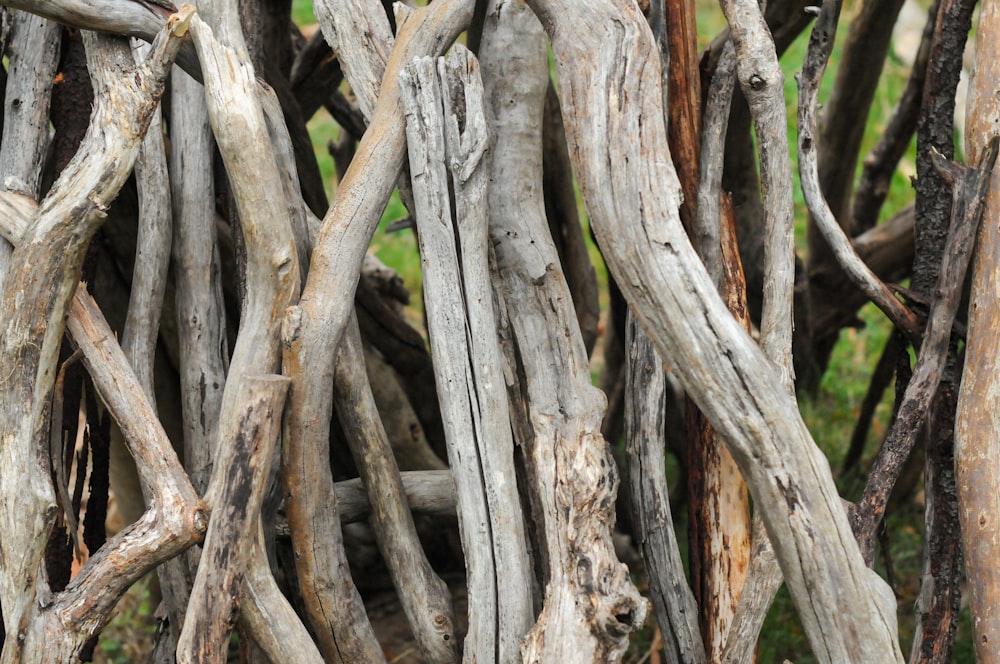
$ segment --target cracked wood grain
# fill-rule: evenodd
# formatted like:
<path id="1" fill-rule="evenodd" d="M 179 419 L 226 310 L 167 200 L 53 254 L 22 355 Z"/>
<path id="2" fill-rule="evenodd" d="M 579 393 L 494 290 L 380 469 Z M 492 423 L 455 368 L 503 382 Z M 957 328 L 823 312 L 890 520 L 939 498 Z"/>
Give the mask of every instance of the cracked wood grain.
<path id="1" fill-rule="evenodd" d="M 729 313 L 683 232 L 677 213 L 679 184 L 670 164 L 664 123 L 639 119 L 663 117 L 659 57 L 644 19 L 634 4 L 621 0 L 595 0 L 582 4 L 565 0 L 529 0 L 551 37 L 563 101 L 575 110 L 567 119 L 567 135 L 575 146 L 574 164 L 597 239 L 615 276 L 641 325 L 709 420 L 725 438 L 762 516 L 807 634 L 819 661 L 900 661 L 893 620 L 875 598 L 862 557 L 855 546 L 827 462 L 809 435 L 783 377 Z M 593 67 L 577 67 L 580 61 L 595 62 Z"/>
<path id="2" fill-rule="evenodd" d="M 432 351 L 451 468 L 456 484 L 460 529 L 465 555 L 470 601 L 464 660 L 517 661 L 519 645 L 532 620 L 530 574 L 520 503 L 514 478 L 513 443 L 502 374 L 488 270 L 486 193 L 489 179 L 489 136 L 477 60 L 466 49 L 456 47 L 448 60 L 417 59 L 401 73 L 400 87 L 407 118 L 407 134 L 419 240 L 423 263 L 425 300 Z M 454 209 L 444 193 L 454 188 Z"/>
<path id="3" fill-rule="evenodd" d="M 365 252 L 402 168 L 406 148 L 398 86 L 398 73 L 415 55 L 440 54 L 468 24 L 475 4 L 467 0 L 440 0 L 427 7 L 416 10 L 400 26 L 369 126 L 337 192 L 316 239 L 300 305 L 291 309 L 285 321 L 283 368 L 294 381 L 285 415 L 284 480 L 289 497 L 286 503 L 296 557 L 296 566 L 310 624 L 320 640 L 321 651 L 327 659 L 342 656 L 352 661 L 379 661 L 384 658 L 364 614 L 364 608 L 346 570 L 335 504 L 320 499 L 331 494 L 332 480 L 327 464 L 317 464 L 312 460 L 328 458 L 329 424 L 334 404 L 329 387 L 333 378 L 336 347 L 353 310 L 355 293 Z M 310 531 L 316 529 L 326 537 L 316 541 Z"/>
<path id="4" fill-rule="evenodd" d="M 86 246 L 102 222 L 104 210 L 129 175 L 150 117 L 163 90 L 165 77 L 190 19 L 190 11 L 182 18 L 173 18 L 156 40 L 152 54 L 140 65 L 135 65 L 126 46 L 112 38 L 86 34 L 91 75 L 98 94 L 87 134 L 76 157 L 69 164 L 36 212 L 13 255 L 0 302 L 0 326 L 4 331 L 0 346 L 0 364 L 11 368 L 0 389 L 2 416 L 0 463 L 5 469 L 0 484 L 6 496 L 19 495 L 19 501 L 5 501 L 0 512 L 0 523 L 7 535 L 0 544 L 0 594 L 7 633 L 22 636 L 4 650 L 2 662 L 39 661 L 49 644 L 60 661 L 82 644 L 66 638 L 50 645 L 30 623 L 38 608 L 36 597 L 45 597 L 49 590 L 39 576 L 42 552 L 56 507 L 46 459 L 48 410 L 67 310 L 76 287 Z"/>

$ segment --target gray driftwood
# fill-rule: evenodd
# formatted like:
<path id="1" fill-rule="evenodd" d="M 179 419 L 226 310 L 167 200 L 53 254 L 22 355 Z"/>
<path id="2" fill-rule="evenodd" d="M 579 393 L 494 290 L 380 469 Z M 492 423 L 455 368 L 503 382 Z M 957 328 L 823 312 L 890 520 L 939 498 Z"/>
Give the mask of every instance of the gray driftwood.
<path id="1" fill-rule="evenodd" d="M 698 608 L 687 580 L 673 525 L 666 476 L 665 457 L 666 381 L 662 360 L 630 314 L 626 329 L 626 344 L 627 354 L 625 432 L 629 469 L 630 493 L 638 543 L 642 550 L 658 625 L 664 640 L 664 653 L 668 662 L 679 664 L 699 664 L 707 661 L 703 642 L 698 623 Z"/>
<path id="2" fill-rule="evenodd" d="M 3 661 L 41 661 L 42 648 L 55 647 L 39 629 L 29 629 L 34 617 L 47 602 L 48 588 L 41 576 L 41 555 L 57 509 L 48 470 L 48 416 L 57 360 L 69 303 L 77 284 L 86 247 L 102 222 L 103 212 L 130 173 L 156 101 L 162 93 L 165 77 L 186 30 L 189 17 L 171 21 L 142 65 L 135 66 L 127 45 L 108 37 L 87 36 L 88 56 L 95 89 L 95 105 L 87 135 L 78 153 L 38 209 L 11 260 L 0 305 L 0 366 L 9 367 L 0 390 L 0 449 L 0 487 L 6 496 L 19 496 L 18 500 L 5 500 L 0 511 L 0 526 L 6 534 L 0 545 L 3 563 L 0 573 L 0 597 L 7 634 L 25 634 L 3 650 Z M 83 644 L 63 637 L 54 659 L 64 660 Z"/>
<path id="3" fill-rule="evenodd" d="M 186 616 L 178 641 L 177 658 L 179 663 L 199 662 L 221 664 L 226 661 L 230 633 L 238 616 L 238 598 L 259 527 L 260 511 L 280 429 L 280 413 L 288 390 L 289 379 L 275 375 L 244 375 L 238 383 L 237 401 L 242 411 L 232 430 L 224 425 L 220 432 L 229 443 L 221 450 L 217 461 L 226 468 L 225 477 L 218 490 Z"/>
<path id="4" fill-rule="evenodd" d="M 407 118 L 407 134 L 419 239 L 423 260 L 425 304 L 450 462 L 457 490 L 459 521 L 465 555 L 470 598 L 469 630 L 465 643 L 465 662 L 483 659 L 508 663 L 519 659 L 519 645 L 532 620 L 530 571 L 513 463 L 513 448 L 488 271 L 486 198 L 489 174 L 489 139 L 477 61 L 466 49 L 456 46 L 449 60 L 417 59 L 400 74 L 400 89 Z M 453 188 L 455 204 L 453 208 L 446 193 Z"/>
<path id="5" fill-rule="evenodd" d="M 458 660 L 458 641 L 455 631 L 455 619 L 448 587 L 435 573 L 421 547 L 406 498 L 398 467 L 379 415 L 366 372 L 360 334 L 356 318 L 351 318 L 341 342 L 333 385 L 338 419 L 343 429 L 362 480 L 367 489 L 372 509 L 371 520 L 381 552 L 392 577 L 399 599 L 426 661 L 446 663 Z"/>
<path id="6" fill-rule="evenodd" d="M 9 59 L 3 113 L 3 135 L 0 144 L 0 190 L 15 191 L 39 198 L 43 164 L 49 142 L 49 109 L 52 88 L 58 62 L 61 29 L 59 25 L 26 11 L 19 11 L 14 15 L 12 31 L 12 45 L 8 55 Z M 0 243 L 0 283 L 2 283 L 12 249 L 10 243 Z"/>
<path id="7" fill-rule="evenodd" d="M 491 2 L 483 32 L 484 61 L 492 64 L 484 72 L 490 125 L 497 131 L 488 204 L 497 267 L 496 286 L 505 302 L 524 382 L 518 387 L 530 434 L 520 434 L 535 523 L 546 586 L 542 610 L 521 651 L 526 662 L 573 661 L 614 661 L 624 655 L 628 634 L 643 623 L 647 608 L 615 554 L 611 539 L 618 474 L 614 459 L 599 429 L 607 405 L 604 395 L 591 384 L 588 358 L 566 280 L 545 218 L 542 188 L 541 125 L 548 79 L 548 65 L 542 28 L 524 2 Z M 504 57 L 516 48 L 522 57 Z M 564 105 L 563 112 L 568 116 L 571 105 Z"/>
<path id="8" fill-rule="evenodd" d="M 575 111 L 566 115 L 568 137 L 578 148 L 573 157 L 594 230 L 611 270 L 644 329 L 713 425 L 725 438 L 761 513 L 810 641 L 819 661 L 900 661 L 901 656 L 891 618 L 875 600 L 860 552 L 855 545 L 825 458 L 813 442 L 787 386 L 787 377 L 772 365 L 727 310 L 686 237 L 678 217 L 679 184 L 670 162 L 664 124 L 638 119 L 663 117 L 659 75 L 633 76 L 628 72 L 660 67 L 658 52 L 639 9 L 631 2 L 570 2 L 566 0 L 529 0 L 551 36 L 564 103 Z M 592 59 L 595 53 L 605 54 L 590 68 L 577 67 L 578 61 Z M 589 16 L 584 30 L 578 23 L 580 14 Z"/>
<path id="9" fill-rule="evenodd" d="M 287 509 L 306 614 L 326 658 L 340 657 L 348 661 L 369 662 L 384 659 L 352 581 L 342 572 L 346 567 L 335 504 L 326 497 L 332 495 L 332 479 L 328 464 L 314 461 L 328 458 L 329 424 L 333 408 L 330 389 L 337 346 L 353 310 L 353 298 L 366 250 L 400 173 L 405 155 L 405 136 L 397 80 L 401 68 L 416 55 L 440 54 L 470 21 L 473 9 L 471 0 L 441 0 L 417 11 L 400 27 L 370 124 L 346 173 L 315 240 L 310 269 L 299 306 L 291 308 L 284 323 L 283 372 L 294 381 L 285 416 L 284 477 Z"/>

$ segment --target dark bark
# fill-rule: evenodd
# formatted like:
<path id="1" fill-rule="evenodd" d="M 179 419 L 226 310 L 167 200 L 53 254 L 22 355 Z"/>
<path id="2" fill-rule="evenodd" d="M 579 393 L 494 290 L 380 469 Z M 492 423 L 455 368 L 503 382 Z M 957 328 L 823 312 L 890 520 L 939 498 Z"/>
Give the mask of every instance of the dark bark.
<path id="1" fill-rule="evenodd" d="M 891 429 L 870 475 L 862 498 L 858 501 L 853 516 L 853 525 L 866 559 L 871 561 L 877 527 L 883 516 L 888 497 L 919 432 L 929 417 L 931 422 L 939 415 L 931 411 L 933 397 L 939 389 L 953 389 L 955 378 L 946 360 L 954 320 L 959 304 L 965 274 L 979 222 L 982 216 L 985 194 L 996 158 L 1000 139 L 994 139 L 976 169 L 968 169 L 947 160 L 937 153 L 933 154 L 935 169 L 945 187 L 953 187 L 955 203 L 944 225 L 951 227 L 946 246 L 942 247 L 942 263 L 933 266 L 938 278 L 917 365 Z"/>
<path id="2" fill-rule="evenodd" d="M 878 142 L 863 162 L 863 168 L 851 206 L 849 227 L 859 233 L 873 227 L 877 220 L 879 212 L 887 196 L 892 176 L 900 160 L 905 152 L 916 129 L 921 106 L 931 44 L 935 34 L 935 28 L 940 0 L 935 0 L 930 8 L 918 51 L 905 88 Z"/>

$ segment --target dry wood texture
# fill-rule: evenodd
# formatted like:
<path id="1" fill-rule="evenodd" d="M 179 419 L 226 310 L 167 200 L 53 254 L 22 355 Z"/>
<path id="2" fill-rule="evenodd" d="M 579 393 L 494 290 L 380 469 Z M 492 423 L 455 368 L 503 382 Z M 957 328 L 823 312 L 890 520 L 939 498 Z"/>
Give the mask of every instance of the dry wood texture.
<path id="1" fill-rule="evenodd" d="M 985 202 L 984 219 L 975 252 L 964 372 L 959 396 L 955 435 L 955 465 L 965 562 L 969 577 L 976 580 L 968 587 L 977 660 L 983 664 L 1000 661 L 1000 571 L 995 563 L 1000 557 L 1000 502 L 999 480 L 1000 438 L 996 415 L 1000 407 L 997 362 L 1000 357 L 1000 336 L 996 332 L 1000 323 L 996 286 L 1000 277 L 1000 228 L 996 223 L 1000 202 L 1000 172 L 994 170 Z M 967 154 L 976 160 L 996 134 L 1000 111 L 994 91 L 998 74 L 998 52 L 1000 48 L 1000 3 L 989 1 L 982 4 L 976 47 L 976 64 L 972 77 L 967 115 Z"/>
<path id="2" fill-rule="evenodd" d="M 489 282 L 487 247 L 487 213 L 481 204 L 487 189 L 489 136 L 477 61 L 466 49 L 457 47 L 449 60 L 418 59 L 402 73 L 400 82 L 406 116 L 412 178 L 423 264 L 428 324 L 447 440 L 449 460 L 455 479 L 469 588 L 477 600 L 470 603 L 466 661 L 482 656 L 501 662 L 517 661 L 520 641 L 532 622 L 529 568 L 520 503 L 514 482 L 513 447 Z M 454 190 L 454 209 L 443 194 Z"/>
<path id="3" fill-rule="evenodd" d="M 47 424 L 56 363 L 67 309 L 76 285 L 87 243 L 102 221 L 102 210 L 112 200 L 130 172 L 157 99 L 161 96 L 169 65 L 187 29 L 188 17 L 173 21 L 159 37 L 152 53 L 142 65 L 135 67 L 128 46 L 109 37 L 88 37 L 94 87 L 99 91 L 89 131 L 77 159 L 72 161 L 41 205 L 11 260 L 0 305 L 0 327 L 4 332 L 0 347 L 0 365 L 11 368 L 0 393 L 2 451 L 0 463 L 5 469 L 0 485 L 6 496 L 20 495 L 24 500 L 2 502 L 0 524 L 7 535 L 0 546 L 5 562 L 0 579 L 0 597 L 7 634 L 37 634 L 29 629 L 31 615 L 36 609 L 42 547 L 55 515 L 55 502 L 41 441 L 48 441 Z M 36 638 L 4 649 L 4 661 L 17 661 L 45 645 Z"/>
<path id="4" fill-rule="evenodd" d="M 964 546 L 978 656 L 994 662 L 998 633 L 996 410 L 996 192 L 988 190 L 996 154 L 996 0 L 984 2 L 970 119 L 971 168 L 951 162 L 954 90 L 975 0 L 941 0 L 932 6 L 910 82 L 851 202 L 863 125 L 902 0 L 859 1 L 823 122 L 817 94 L 839 23 L 841 2 L 720 0 L 728 25 L 697 64 L 696 0 L 438 0 L 428 3 L 315 0 L 318 34 L 304 37 L 292 23 L 292 0 L 205 0 L 177 9 L 167 0 L 0 0 L 2 119 L 0 170 L 0 664 L 84 660 L 130 585 L 155 570 L 163 603 L 153 662 L 226 662 L 236 633 L 242 662 L 364 663 L 398 658 L 365 608 L 374 587 L 392 587 L 421 655 L 428 662 L 621 662 L 649 610 L 614 528 L 635 535 L 668 662 L 752 662 L 767 608 L 784 578 L 817 662 L 901 662 L 896 597 L 871 566 L 888 495 L 922 429 L 926 535 L 911 661 L 944 663 L 952 656 Z M 898 329 L 878 365 L 857 430 L 865 431 L 896 355 L 898 410 L 858 505 L 845 505 L 794 400 L 793 360 L 814 387 L 838 332 L 868 299 L 879 305 Z M 794 257 L 790 163 L 780 55 L 815 16 L 816 22 L 800 81 L 798 165 L 813 232 L 808 271 Z M 423 283 L 423 321 L 404 310 L 410 296 L 399 277 L 367 252 L 394 189 L 412 216 L 390 226 L 415 232 Z M 684 400 L 694 443 L 673 446 L 692 499 L 690 584 L 673 530 L 664 454 Z M 603 329 L 607 397 L 592 383 L 590 354 L 602 333 L 596 281 L 577 206 L 576 185 L 610 274 L 612 308 Z M 917 202 L 873 227 L 888 179 L 917 127 Z M 340 177 L 330 208 L 306 123 L 325 106 L 343 129 L 333 152 Z M 965 381 L 959 383 L 963 275 L 986 209 L 972 285 Z M 105 506 L 113 494 L 125 518 L 117 533 L 104 533 Z M 132 472 L 106 476 L 108 438 Z M 450 594 L 466 583 L 467 631 Z M 747 487 L 755 502 L 753 549 L 750 544 Z M 913 292 L 884 284 L 913 274 Z M 612 454 L 624 428 L 626 466 Z M 918 350 L 911 375 L 903 338 Z M 865 456 L 859 436 L 849 463 Z"/>
<path id="5" fill-rule="evenodd" d="M 567 134 L 576 145 L 575 164 L 593 227 L 611 269 L 638 318 L 659 351 L 680 376 L 690 394 L 727 441 L 762 515 L 815 653 L 823 661 L 897 661 L 902 658 L 890 620 L 874 600 L 860 554 L 851 542 L 850 530 L 830 475 L 829 465 L 810 438 L 782 376 L 727 311 L 685 235 L 676 213 L 679 184 L 670 164 L 664 124 L 639 118 L 662 118 L 662 98 L 655 75 L 635 76 L 630 73 L 661 67 L 649 31 L 637 8 L 629 3 L 586 3 L 586 7 L 561 0 L 532 0 L 532 5 L 552 39 L 563 99 L 576 110 L 567 116 Z M 596 68 L 583 70 L 572 65 L 594 53 L 601 54 Z M 630 106 L 618 105 L 626 97 Z"/>

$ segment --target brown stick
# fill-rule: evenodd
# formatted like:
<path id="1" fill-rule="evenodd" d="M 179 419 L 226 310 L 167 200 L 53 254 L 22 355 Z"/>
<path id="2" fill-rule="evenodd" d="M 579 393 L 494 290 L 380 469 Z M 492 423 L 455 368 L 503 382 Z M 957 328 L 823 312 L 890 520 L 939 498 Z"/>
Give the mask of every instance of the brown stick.
<path id="1" fill-rule="evenodd" d="M 968 317 L 968 332 L 963 375 L 958 398 L 954 451 L 963 551 L 969 582 L 968 589 L 977 662 L 988 664 L 1000 662 L 1000 589 L 1000 524 L 996 517 L 1000 514 L 997 461 L 1000 456 L 1000 435 L 997 427 L 999 410 L 997 382 L 1000 375 L 996 364 L 1000 356 L 1000 315 L 996 293 L 1000 255 L 1000 230 L 997 223 L 982 224 L 975 252 Z M 976 43 L 976 63 L 972 73 L 967 113 L 966 155 L 977 160 L 995 132 L 1000 115 L 1000 104 L 994 92 L 1000 46 L 1000 9 L 995 2 L 982 4 Z M 1000 210 L 1000 171 L 994 170 L 985 203 L 984 219 L 995 220 Z"/>
<path id="2" fill-rule="evenodd" d="M 226 469 L 225 478 L 219 487 L 201 558 L 178 643 L 177 662 L 203 662 L 217 664 L 225 663 L 230 631 L 235 625 L 238 614 L 237 600 L 242 579 L 246 572 L 252 543 L 257 530 L 264 493 L 280 430 L 280 415 L 290 382 L 286 377 L 274 375 L 255 376 L 246 375 L 238 382 L 238 401 L 243 411 L 233 431 L 219 431 L 230 444 L 220 448 L 217 463 Z"/>
<path id="3" fill-rule="evenodd" d="M 958 308 L 965 275 L 979 222 L 982 217 L 985 197 L 1000 144 L 1000 139 L 994 138 L 982 156 L 976 169 L 966 169 L 934 152 L 933 158 L 939 171 L 954 187 L 954 203 L 950 233 L 947 240 L 936 291 L 937 295 L 932 305 L 918 360 L 896 418 L 869 476 L 864 492 L 852 516 L 853 525 L 866 560 L 871 562 L 874 551 L 876 530 L 883 517 L 889 494 L 927 416 L 943 372 L 954 318 Z"/>

